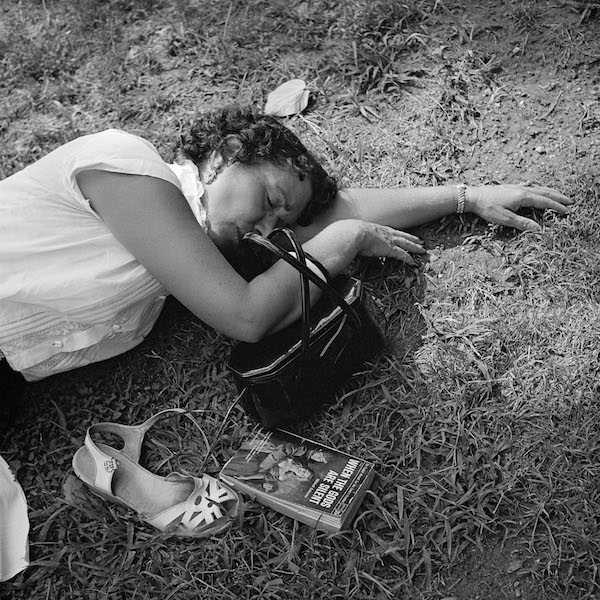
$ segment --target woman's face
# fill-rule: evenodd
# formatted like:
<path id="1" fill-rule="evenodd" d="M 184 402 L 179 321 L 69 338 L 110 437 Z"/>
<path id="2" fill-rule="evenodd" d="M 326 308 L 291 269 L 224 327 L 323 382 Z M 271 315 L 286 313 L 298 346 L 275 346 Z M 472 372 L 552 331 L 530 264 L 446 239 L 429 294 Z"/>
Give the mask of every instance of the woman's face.
<path id="1" fill-rule="evenodd" d="M 251 165 L 245 165 L 238 163 L 223 166 L 217 170 L 216 179 L 211 183 L 204 184 L 205 192 L 202 201 L 207 212 L 208 235 L 225 255 L 230 255 L 238 246 L 244 234 L 253 231 L 266 237 L 277 225 L 293 225 L 309 202 L 312 195 L 312 186 L 307 177 L 302 182 L 296 173 L 289 167 L 265 161 Z"/>

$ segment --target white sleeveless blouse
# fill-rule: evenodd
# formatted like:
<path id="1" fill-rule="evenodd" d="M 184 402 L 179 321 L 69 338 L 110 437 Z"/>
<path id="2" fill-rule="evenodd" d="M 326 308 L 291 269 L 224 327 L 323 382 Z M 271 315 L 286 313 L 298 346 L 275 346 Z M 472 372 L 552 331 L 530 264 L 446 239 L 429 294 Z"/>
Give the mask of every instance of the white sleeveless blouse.
<path id="1" fill-rule="evenodd" d="M 22 373 L 27 380 L 32 381 L 120 354 L 139 344 L 149 332 L 159 315 L 168 292 L 116 239 L 79 190 L 75 176 L 83 170 L 96 169 L 161 178 L 182 189 L 198 221 L 202 221 L 201 189 L 194 164 L 168 166 L 149 142 L 123 131 L 111 129 L 104 132 L 81 137 L 62 146 L 23 170 L 0 182 L 0 350 L 12 368 Z"/>

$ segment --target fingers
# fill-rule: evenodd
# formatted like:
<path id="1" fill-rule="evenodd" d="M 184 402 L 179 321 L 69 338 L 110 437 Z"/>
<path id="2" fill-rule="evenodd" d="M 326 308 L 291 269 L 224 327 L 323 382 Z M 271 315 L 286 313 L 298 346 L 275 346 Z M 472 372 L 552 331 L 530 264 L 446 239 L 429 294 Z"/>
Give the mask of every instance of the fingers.
<path id="1" fill-rule="evenodd" d="M 497 211 L 492 222 L 503 226 L 510 227 L 524 231 L 540 231 L 541 229 L 540 225 L 533 220 L 518 214 L 509 209 L 502 209 Z"/>
<path id="2" fill-rule="evenodd" d="M 402 261 L 413 266 L 416 264 L 410 253 L 424 254 L 425 252 L 422 240 L 415 236 L 395 229 L 387 226 L 375 224 L 366 224 L 372 235 L 370 244 L 362 250 L 361 254 L 369 256 L 391 257 Z"/>
<path id="3" fill-rule="evenodd" d="M 405 250 L 401 248 L 394 248 L 390 253 L 390 257 L 394 258 L 403 262 L 411 266 L 416 266 L 416 262 L 410 254 L 410 253 Z"/>
<path id="4" fill-rule="evenodd" d="M 390 228 L 388 230 L 392 235 L 390 240 L 391 248 L 390 256 L 402 261 L 411 266 L 416 266 L 416 262 L 412 257 L 410 253 L 422 254 L 426 252 L 422 240 L 415 236 L 401 231 Z"/>
<path id="5" fill-rule="evenodd" d="M 531 219 L 521 216 L 515 216 L 514 221 L 511 226 L 522 231 L 541 231 L 541 226 L 537 223 Z"/>
<path id="6" fill-rule="evenodd" d="M 568 205 L 573 204 L 574 201 L 570 198 L 551 188 L 546 187 L 542 186 L 533 186 L 531 187 L 527 187 L 526 189 L 535 195 L 542 196 L 562 205 Z"/>
<path id="7" fill-rule="evenodd" d="M 549 197 L 539 194 L 533 188 L 524 198 L 521 203 L 521 207 L 530 207 L 540 209 L 548 209 L 553 210 L 561 214 L 568 214 L 568 208 L 559 200 L 550 199 Z M 570 205 L 571 204 L 571 200 L 556 193 L 556 195 L 566 199 Z"/>
<path id="8" fill-rule="evenodd" d="M 422 240 L 421 240 L 415 236 L 401 232 L 395 232 L 393 239 L 395 244 L 406 251 L 421 254 L 425 253 L 426 251 L 422 244 L 423 244 Z"/>
<path id="9" fill-rule="evenodd" d="M 397 236 L 402 237 L 412 242 L 417 244 L 421 244 L 422 240 L 416 236 L 413 235 L 400 230 L 392 229 L 394 228 L 388 228 Z"/>

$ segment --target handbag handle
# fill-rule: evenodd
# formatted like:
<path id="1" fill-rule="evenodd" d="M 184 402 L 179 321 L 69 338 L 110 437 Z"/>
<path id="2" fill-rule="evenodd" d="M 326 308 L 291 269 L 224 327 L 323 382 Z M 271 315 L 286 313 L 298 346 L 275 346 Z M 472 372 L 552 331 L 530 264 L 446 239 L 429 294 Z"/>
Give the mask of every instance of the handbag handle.
<path id="1" fill-rule="evenodd" d="M 296 375 L 296 381 L 300 380 L 310 340 L 310 295 L 308 278 L 304 269 L 310 271 L 306 266 L 306 257 L 303 249 L 294 234 L 286 228 L 280 228 L 284 233 L 290 242 L 296 253 L 296 259 L 290 263 L 299 271 L 301 282 L 301 287 L 302 331 L 299 364 L 299 369 Z M 257 234 L 250 232 L 244 236 L 244 238 L 264 247 L 276 256 L 285 260 L 293 258 L 272 241 Z"/>
<path id="2" fill-rule="evenodd" d="M 300 380 L 310 340 L 310 303 L 309 280 L 319 287 L 325 293 L 332 298 L 350 319 L 354 327 L 358 330 L 360 329 L 361 321 L 354 308 L 348 305 L 343 297 L 328 283 L 324 281 L 306 266 L 306 254 L 293 232 L 288 228 L 282 227 L 273 229 L 270 235 L 280 232 L 285 235 L 296 253 L 295 258 L 270 239 L 251 232 L 244 235 L 243 239 L 261 246 L 276 256 L 282 259 L 292 266 L 299 272 L 302 289 L 302 336 L 299 363 L 300 367 L 295 380 Z"/>
<path id="3" fill-rule="evenodd" d="M 305 265 L 306 254 L 292 231 L 289 228 L 282 227 L 273 229 L 270 237 L 275 233 L 281 232 L 285 235 L 292 245 L 299 259 L 295 258 L 270 239 L 254 233 L 250 232 L 244 235 L 243 239 L 254 243 L 263 247 L 295 268 L 299 273 L 304 283 L 308 279 L 318 287 L 334 301 L 344 312 L 350 319 L 355 328 L 359 329 L 361 325 L 361 320 L 354 308 L 349 305 L 342 296 L 328 283 L 324 281 Z M 308 305 L 310 308 L 310 301 Z"/>
<path id="4" fill-rule="evenodd" d="M 300 271 L 302 297 L 302 337 L 300 357 L 300 368 L 297 374 L 297 380 L 299 381 L 302 374 L 302 370 L 305 363 L 305 357 L 309 348 L 310 338 L 310 321 L 311 311 L 309 281 L 308 278 Z M 302 266 L 306 267 L 306 255 L 301 245 L 291 230 L 285 228 L 282 232 L 285 234 L 294 249 L 296 253 L 296 258 Z"/>

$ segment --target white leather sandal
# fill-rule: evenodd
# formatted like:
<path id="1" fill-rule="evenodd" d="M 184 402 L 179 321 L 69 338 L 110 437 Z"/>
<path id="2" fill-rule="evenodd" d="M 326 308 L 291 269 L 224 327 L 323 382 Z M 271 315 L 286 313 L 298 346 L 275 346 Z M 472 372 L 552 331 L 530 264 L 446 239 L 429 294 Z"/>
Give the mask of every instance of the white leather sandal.
<path id="1" fill-rule="evenodd" d="M 239 511 L 240 499 L 236 492 L 205 473 L 201 478 L 174 473 L 164 477 L 153 474 L 139 464 L 143 440 L 146 433 L 155 422 L 169 415 L 187 413 L 182 409 L 167 409 L 155 415 L 139 425 L 131 426 L 108 422 L 96 424 L 88 428 L 84 444 L 73 457 L 73 467 L 76 475 L 91 491 L 101 497 L 134 510 L 146 522 L 162 531 L 168 531 L 179 536 L 202 538 L 222 532 L 229 527 Z M 112 433 L 123 440 L 124 446 L 119 450 L 105 444 L 94 442 L 91 435 L 99 433 Z"/>

